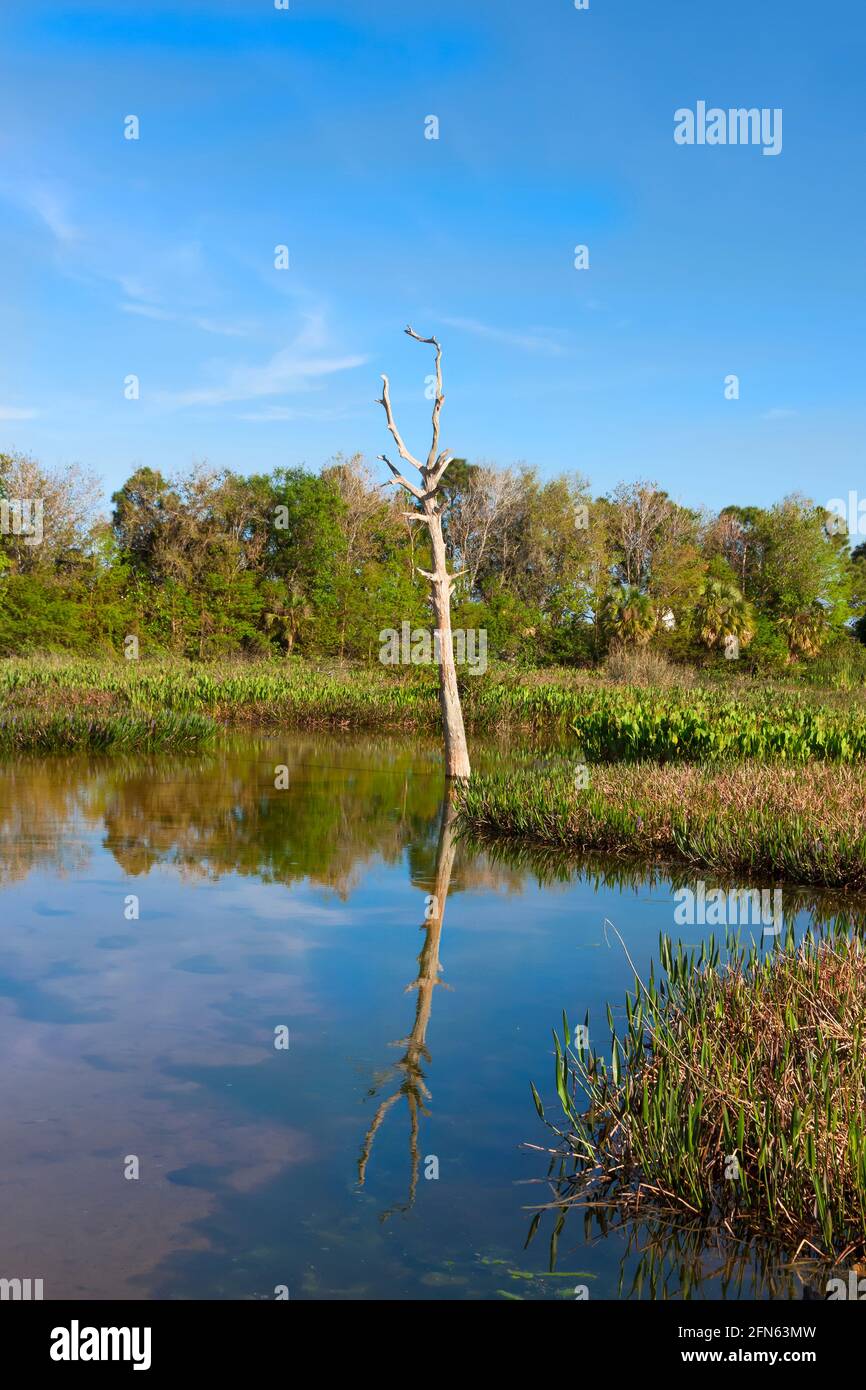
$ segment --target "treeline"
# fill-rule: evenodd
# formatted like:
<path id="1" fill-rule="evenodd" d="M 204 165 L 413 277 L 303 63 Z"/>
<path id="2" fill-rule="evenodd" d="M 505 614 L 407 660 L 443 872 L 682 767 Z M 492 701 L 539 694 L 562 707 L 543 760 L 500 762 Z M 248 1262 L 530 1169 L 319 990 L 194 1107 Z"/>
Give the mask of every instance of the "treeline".
<path id="1" fill-rule="evenodd" d="M 298 467 L 250 477 L 200 466 L 175 479 L 140 467 L 112 497 L 109 517 L 101 511 L 99 483 L 77 467 L 53 473 L 25 455 L 0 455 L 0 654 L 53 650 L 123 653 L 125 638 L 137 636 L 141 654 L 169 654 L 207 660 L 233 655 L 376 660 L 383 629 L 430 626 L 427 541 L 412 519 L 411 500 L 382 486 L 360 457 L 336 457 L 317 474 Z M 730 505 L 717 514 L 682 507 L 654 482 L 624 484 L 595 499 L 585 478 L 568 474 L 544 482 L 531 467 L 497 468 L 456 459 L 448 469 L 443 522 L 456 582 L 454 626 L 487 630 L 490 657 L 522 663 L 594 664 L 615 648 L 656 648 L 675 661 L 714 662 L 736 653 L 750 668 L 769 669 L 830 658 L 866 665 L 866 545 L 853 550 L 837 518 L 802 496 L 789 496 L 768 508 Z M 38 540 L 26 503 L 41 499 Z"/>

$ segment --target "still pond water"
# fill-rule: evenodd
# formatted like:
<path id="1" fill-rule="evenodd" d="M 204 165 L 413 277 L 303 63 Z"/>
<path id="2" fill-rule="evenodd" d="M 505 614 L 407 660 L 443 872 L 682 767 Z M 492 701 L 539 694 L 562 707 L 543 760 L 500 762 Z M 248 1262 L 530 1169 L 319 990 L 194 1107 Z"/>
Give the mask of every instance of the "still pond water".
<path id="1" fill-rule="evenodd" d="M 272 1298 L 280 1285 L 295 1299 L 573 1299 L 580 1284 L 594 1297 L 800 1297 L 803 1291 L 772 1256 L 706 1248 L 670 1228 L 604 1229 L 573 1210 L 556 1233 L 556 1214 L 545 1211 L 527 1247 L 534 1208 L 550 1200 L 547 1156 L 524 1145 L 552 1142 L 531 1104 L 531 1079 L 555 1116 L 551 1027 L 589 1015 L 603 1037 L 606 1003 L 619 1007 L 634 978 L 617 941 L 603 938 L 606 917 L 621 931 L 638 969 L 646 971 L 662 930 L 698 942 L 711 928 L 674 928 L 673 883 L 650 872 L 530 863 L 455 845 L 443 809 L 439 750 L 400 739 L 294 735 L 234 737 L 196 758 L 20 760 L 0 767 L 0 1192 L 0 1277 L 43 1278 L 46 1298 Z M 476 748 L 477 763 L 508 762 L 513 748 Z M 433 894 L 446 903 L 440 922 L 428 905 Z"/>

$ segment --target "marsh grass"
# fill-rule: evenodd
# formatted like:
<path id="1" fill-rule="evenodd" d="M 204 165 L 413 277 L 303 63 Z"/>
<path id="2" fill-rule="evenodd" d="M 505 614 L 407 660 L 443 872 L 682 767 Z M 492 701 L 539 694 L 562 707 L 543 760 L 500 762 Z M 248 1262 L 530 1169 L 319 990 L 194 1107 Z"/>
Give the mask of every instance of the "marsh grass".
<path id="1" fill-rule="evenodd" d="M 525 673 L 491 669 L 485 676 L 460 675 L 466 724 L 478 732 L 504 730 L 563 736 L 579 741 L 591 762 L 651 759 L 678 762 L 748 758 L 796 763 L 812 759 L 845 762 L 866 761 L 866 706 L 816 698 L 816 692 L 784 690 L 747 682 L 735 691 L 709 686 L 682 688 L 609 684 L 580 672 Z M 24 705 L 46 699 L 70 706 L 102 697 L 116 710 L 203 713 L 221 722 L 266 727 L 341 727 L 435 731 L 439 724 L 438 679 L 433 667 L 391 671 L 376 665 L 339 671 L 320 671 L 303 662 L 234 664 L 219 668 L 184 662 L 108 662 L 31 658 L 0 661 L 0 702 Z"/>
<path id="2" fill-rule="evenodd" d="M 72 711 L 33 711 L 0 714 L 0 755 L 32 753 L 107 752 L 192 751 L 209 743 L 215 734 L 215 724 L 204 716 L 163 712 L 141 715 Z"/>
<path id="3" fill-rule="evenodd" d="M 566 1128 L 546 1120 L 572 1161 L 569 1202 L 634 1218 L 670 1212 L 736 1237 L 767 1237 L 784 1242 L 793 1255 L 837 1263 L 862 1259 L 866 1251 L 866 953 L 858 937 L 833 933 L 794 944 L 793 935 L 766 956 L 729 938 L 724 966 L 713 938 L 695 953 L 660 938 L 661 978 L 639 981 L 626 997 L 624 1021 L 618 1033 L 609 1007 L 610 1054 L 602 1057 L 563 1019 L 563 1034 L 554 1033 L 556 1093 Z M 545 1119 L 543 1103 L 533 1085 L 536 1110 Z"/>
<path id="4" fill-rule="evenodd" d="M 513 839 L 560 851 L 636 855 L 657 863 L 672 862 L 734 874 L 813 886 L 866 891 L 866 768 L 817 762 L 806 767 L 754 764 L 698 766 L 648 763 L 591 766 L 589 786 L 583 791 L 575 787 L 573 765 L 554 758 L 545 769 L 476 775 L 457 793 L 460 830 L 482 840 Z"/>

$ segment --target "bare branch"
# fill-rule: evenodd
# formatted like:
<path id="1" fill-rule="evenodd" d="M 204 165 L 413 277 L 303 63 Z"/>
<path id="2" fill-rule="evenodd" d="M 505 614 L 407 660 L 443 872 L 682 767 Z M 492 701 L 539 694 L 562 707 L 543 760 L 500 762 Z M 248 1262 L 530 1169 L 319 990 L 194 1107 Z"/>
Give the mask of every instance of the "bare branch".
<path id="1" fill-rule="evenodd" d="M 422 473 L 422 464 L 407 450 L 394 420 L 390 399 L 389 381 L 387 375 L 382 374 L 383 386 L 383 393 L 378 402 L 385 408 L 387 426 L 394 439 L 401 457 L 415 466 Z"/>
<path id="2" fill-rule="evenodd" d="M 407 335 L 420 342 L 426 344 L 430 344 L 439 347 L 438 341 L 435 336 L 423 337 L 416 332 L 409 324 L 404 330 Z"/>
<path id="3" fill-rule="evenodd" d="M 417 567 L 417 572 L 433 583 L 438 583 L 452 585 L 456 579 L 469 572 L 467 569 L 458 571 L 452 574 L 442 573 L 443 574 L 429 572 Z"/>
<path id="4" fill-rule="evenodd" d="M 416 487 L 406 479 L 384 454 L 378 456 L 381 460 L 385 462 L 394 475 L 394 480 L 398 483 L 403 486 L 414 496 L 419 500 L 423 500 L 424 494 L 420 489 Z"/>
<path id="5" fill-rule="evenodd" d="M 444 398 L 441 363 L 442 355 L 441 345 L 435 336 L 423 337 L 415 332 L 411 326 L 407 326 L 404 332 L 418 342 L 435 346 L 436 391 L 432 413 L 432 440 L 426 464 L 428 471 L 434 467 L 434 463 L 438 466 L 437 454 L 440 430 L 439 418 Z"/>
<path id="6" fill-rule="evenodd" d="M 437 458 L 432 468 L 428 468 L 427 473 L 428 486 L 433 490 L 438 487 L 449 464 L 453 461 L 453 457 L 448 450 L 444 450 Z"/>

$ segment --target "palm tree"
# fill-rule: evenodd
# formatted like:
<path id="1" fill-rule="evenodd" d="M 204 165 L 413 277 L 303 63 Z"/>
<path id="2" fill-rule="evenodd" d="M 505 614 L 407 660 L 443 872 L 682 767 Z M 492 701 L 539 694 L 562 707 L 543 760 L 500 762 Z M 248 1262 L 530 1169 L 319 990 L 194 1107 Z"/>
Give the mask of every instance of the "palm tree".
<path id="1" fill-rule="evenodd" d="M 741 646 L 746 647 L 754 636 L 756 627 L 754 610 L 734 581 L 723 578 L 706 578 L 700 586 L 695 611 L 695 618 L 702 642 L 709 648 L 724 647 L 727 639 L 735 637 Z"/>
<path id="2" fill-rule="evenodd" d="M 295 641 L 301 630 L 313 618 L 313 610 L 301 590 L 292 585 L 289 589 L 284 600 L 278 602 L 278 606 L 265 614 L 267 628 L 280 626 L 286 645 L 286 654 L 291 655 Z"/>
<path id="3" fill-rule="evenodd" d="M 779 618 L 779 625 L 786 636 L 792 658 L 803 657 L 810 658 L 817 655 L 829 634 L 829 627 L 826 615 L 822 607 L 816 603 L 811 606 L 783 616 Z"/>
<path id="4" fill-rule="evenodd" d="M 615 639 L 624 644 L 642 646 L 649 642 L 656 628 L 658 620 L 656 611 L 650 599 L 637 588 L 628 585 L 610 592 L 605 605 L 605 624 Z"/>

